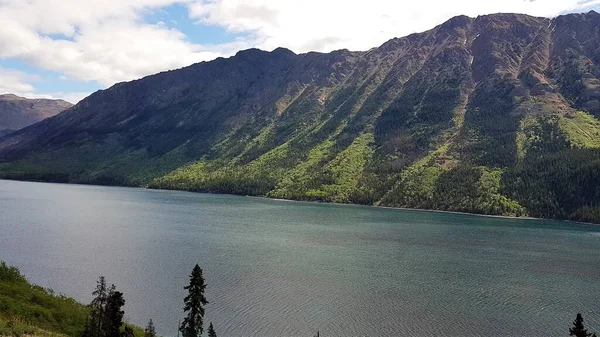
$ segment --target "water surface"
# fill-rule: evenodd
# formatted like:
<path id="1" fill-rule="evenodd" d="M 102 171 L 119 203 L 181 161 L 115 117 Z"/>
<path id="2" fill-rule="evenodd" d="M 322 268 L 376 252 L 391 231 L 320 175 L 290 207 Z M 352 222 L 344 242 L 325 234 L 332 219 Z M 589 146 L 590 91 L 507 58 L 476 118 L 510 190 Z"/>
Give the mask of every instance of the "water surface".
<path id="1" fill-rule="evenodd" d="M 255 198 L 124 188 L 0 181 L 0 258 L 19 267 L 30 280 L 88 304 L 98 276 L 103 275 L 126 295 L 126 319 L 142 326 L 152 317 L 160 334 L 174 337 L 182 313 L 184 286 L 195 263 L 201 264 L 208 284 L 207 321 L 213 321 L 219 336 L 310 336 L 318 330 L 325 336 L 566 336 L 576 313 L 581 312 L 590 328 L 600 331 L 600 226 L 555 221 L 490 218 L 466 215 L 376 208 L 359 206 L 290 202 Z"/>

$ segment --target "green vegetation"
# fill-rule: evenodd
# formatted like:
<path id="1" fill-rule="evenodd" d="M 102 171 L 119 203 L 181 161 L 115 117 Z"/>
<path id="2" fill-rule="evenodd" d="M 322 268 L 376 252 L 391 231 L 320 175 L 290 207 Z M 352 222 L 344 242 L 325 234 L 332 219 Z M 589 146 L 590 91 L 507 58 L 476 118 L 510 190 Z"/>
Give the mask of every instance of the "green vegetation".
<path id="1" fill-rule="evenodd" d="M 524 208 L 517 202 L 499 194 L 500 180 L 502 174 L 502 170 L 494 170 L 484 167 L 459 167 L 446 172 L 441 175 L 435 189 L 433 201 L 435 209 L 484 214 L 493 214 L 517 216 L 523 216 L 527 214 Z"/>
<path id="2" fill-rule="evenodd" d="M 124 311 L 120 309 L 124 306 L 125 301 L 121 292 L 117 291 L 114 285 L 108 288 L 105 281 L 105 277 L 100 276 L 96 289 L 92 294 L 95 296 L 90 305 L 90 312 L 81 337 L 130 337 L 134 336 L 134 332 L 132 328 L 123 324 Z"/>
<path id="3" fill-rule="evenodd" d="M 157 337 L 154 325 L 152 320 L 151 318 L 147 326 L 144 331 L 144 337 Z"/>
<path id="4" fill-rule="evenodd" d="M 25 322 L 16 316 L 12 316 L 8 318 L 0 317 L 0 336 L 18 336 L 16 337 L 25 336 L 54 337 L 64 337 L 68 335 L 53 332 L 42 329 L 34 325 Z"/>
<path id="5" fill-rule="evenodd" d="M 373 151 L 370 147 L 373 141 L 373 134 L 364 134 L 354 140 L 352 144 L 329 161 L 331 149 L 334 145 L 330 140 L 320 144 L 309 152 L 307 159 L 286 173 L 278 183 L 276 189 L 270 192 L 269 197 L 305 200 L 319 200 L 333 202 L 351 202 L 367 162 L 371 158 Z"/>
<path id="6" fill-rule="evenodd" d="M 208 333 L 208 337 L 217 337 L 217 335 L 213 325 L 212 322 L 211 322 L 209 326 Z"/>
<path id="7" fill-rule="evenodd" d="M 583 111 L 575 111 L 560 117 L 560 126 L 574 146 L 582 148 L 600 148 L 600 121 L 593 116 Z"/>
<path id="8" fill-rule="evenodd" d="M 539 155 L 529 159 L 522 166 L 509 170 L 502 177 L 501 192 L 525 207 L 531 216 L 547 218 L 556 218 L 592 222 L 600 222 L 599 212 L 600 200 L 600 149 L 571 149 L 558 152 Z"/>
<path id="9" fill-rule="evenodd" d="M 4 262 L 0 262 L 0 335 L 8 335 L 19 336 L 33 334 L 47 336 L 62 334 L 72 336 L 79 336 L 82 331 L 89 311 L 87 307 L 63 295 L 57 295 L 50 289 L 46 289 L 29 283 L 16 267 L 9 266 Z"/>
<path id="10" fill-rule="evenodd" d="M 569 130 L 575 128 L 593 130 L 593 126 L 600 123 L 591 115 L 577 113 L 574 119 L 560 115 L 530 116 L 519 120 L 493 110 L 493 114 L 482 114 L 481 110 L 489 105 L 498 103 L 497 99 L 489 102 L 482 97 L 476 101 L 480 106 L 468 112 L 463 130 L 434 148 L 426 155 L 399 169 L 387 168 L 382 162 L 373 133 L 363 133 L 344 149 L 338 148 L 334 137 L 316 145 L 304 156 L 293 148 L 294 142 L 286 142 L 252 161 L 242 165 L 226 161 L 206 160 L 186 166 L 151 182 L 150 187 L 266 196 L 278 198 L 348 203 L 353 202 L 388 206 L 445 210 L 484 214 L 554 218 L 600 223 L 600 193 L 596 191 L 598 175 L 595 170 L 598 150 L 593 150 L 595 138 Z M 491 144 L 472 141 L 471 135 L 507 129 L 512 130 Z M 510 156 L 497 153 L 512 148 Z"/>
<path id="11" fill-rule="evenodd" d="M 51 290 L 30 284 L 17 268 L 0 261 L 0 336 L 5 336 L 76 337 L 156 337 L 156 329 L 151 319 L 145 329 L 123 322 L 125 313 L 122 309 L 125 303 L 123 293 L 117 291 L 115 285 L 108 286 L 104 277 L 100 277 L 92 294 L 94 298 L 87 307 L 63 295 L 57 295 Z M 190 284 L 184 288 L 189 291 L 184 300 L 185 304 L 184 310 L 187 314 L 180 327 L 184 337 L 199 337 L 203 331 L 203 319 L 208 302 L 204 295 L 206 286 L 200 266 L 195 265 L 190 276 Z M 211 321 L 209 328 L 209 336 L 217 336 Z"/>
<path id="12" fill-rule="evenodd" d="M 387 205 L 392 205 L 397 207 L 420 208 L 434 208 L 432 203 L 434 191 L 439 177 L 445 171 L 442 166 L 438 163 L 441 157 L 445 155 L 448 149 L 447 145 L 439 148 L 411 165 L 401 173 L 399 183 L 385 195 L 381 203 Z"/>
<path id="13" fill-rule="evenodd" d="M 292 144 L 286 143 L 273 149 L 249 163 L 242 165 L 220 161 L 201 161 L 176 170 L 165 176 L 154 180 L 149 186 L 153 188 L 180 189 L 209 192 L 224 192 L 237 194 L 264 195 L 272 197 L 305 200 L 319 200 L 335 202 L 351 202 L 367 162 L 371 158 L 373 151 L 371 147 L 374 135 L 366 133 L 359 137 L 343 151 L 335 154 L 335 142 L 328 140 L 319 144 L 309 151 L 305 158 L 291 149 Z"/>
<path id="14" fill-rule="evenodd" d="M 88 317 L 95 311 L 94 306 L 86 306 L 64 295 L 56 295 L 52 289 L 46 289 L 29 283 L 16 267 L 10 266 L 0 260 L 0 336 L 24 336 L 29 335 L 47 337 L 72 336 L 84 336 L 86 326 L 89 321 Z M 128 330 L 136 337 L 144 337 L 144 329 L 128 324 L 124 324 L 119 328 L 123 331 Z"/>
<path id="15" fill-rule="evenodd" d="M 188 295 L 185 297 L 184 302 L 185 303 L 184 310 L 187 314 L 182 323 L 179 329 L 182 333 L 182 337 L 197 337 L 203 334 L 203 320 L 205 313 L 205 306 L 209 303 L 204 294 L 206 286 L 202 270 L 197 263 L 191 272 L 189 285 L 184 287 L 188 291 Z M 210 326 L 213 333 L 215 332 L 211 322 Z"/>

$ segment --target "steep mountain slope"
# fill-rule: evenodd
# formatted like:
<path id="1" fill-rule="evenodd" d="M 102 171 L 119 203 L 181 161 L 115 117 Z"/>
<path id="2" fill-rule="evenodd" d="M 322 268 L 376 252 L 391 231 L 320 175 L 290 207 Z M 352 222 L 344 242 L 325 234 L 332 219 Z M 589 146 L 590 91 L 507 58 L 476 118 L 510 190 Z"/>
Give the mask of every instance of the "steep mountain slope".
<path id="1" fill-rule="evenodd" d="M 600 221 L 600 141 L 600 14 L 592 11 L 586 14 L 571 14 L 551 19 L 515 14 L 499 14 L 476 17 L 458 16 L 429 31 L 391 40 L 366 52 L 336 51 L 328 54 L 312 53 L 297 55 L 283 48 L 268 52 L 257 50 L 242 51 L 230 59 L 219 59 L 117 85 L 94 94 L 67 111 L 0 140 L 0 174 L 7 178 L 54 180 L 86 183 L 139 185 L 153 187 L 269 196 L 283 198 L 425 208 L 493 214 L 524 215 L 580 219 L 588 221 Z"/>
<path id="2" fill-rule="evenodd" d="M 44 119 L 55 115 L 69 108 L 72 104 L 62 100 L 40 99 L 28 99 L 10 94 L 0 95 L 0 136 L 7 134 L 12 131 L 20 129 L 38 122 Z"/>

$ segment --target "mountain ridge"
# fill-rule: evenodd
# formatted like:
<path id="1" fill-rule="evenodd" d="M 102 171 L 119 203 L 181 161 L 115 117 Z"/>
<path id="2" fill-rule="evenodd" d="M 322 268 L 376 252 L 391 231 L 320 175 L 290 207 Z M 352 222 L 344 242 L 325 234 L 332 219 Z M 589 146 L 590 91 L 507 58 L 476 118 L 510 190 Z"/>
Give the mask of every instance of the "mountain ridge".
<path id="1" fill-rule="evenodd" d="M 12 94 L 0 94 L 0 136 L 10 133 L 36 123 L 46 118 L 53 116 L 73 105 L 66 101 L 58 99 L 29 99 Z"/>
<path id="2" fill-rule="evenodd" d="M 427 31 L 393 39 L 367 51 L 340 50 L 329 53 L 296 54 L 282 47 L 270 52 L 253 49 L 238 52 L 235 56 L 197 64 L 122 83 L 90 95 L 68 111 L 0 139 L 0 178 L 55 180 L 83 183 L 128 185 L 265 196 L 290 199 L 345 202 L 502 215 L 522 215 L 600 221 L 600 180 L 592 168 L 599 167 L 600 59 L 600 14 L 592 11 L 584 14 L 570 14 L 550 19 L 517 14 L 495 14 L 476 17 L 457 16 Z M 571 186 L 556 182 L 562 177 L 574 180 Z M 573 165 L 560 165 L 567 157 Z M 543 173 L 542 163 L 552 170 Z"/>

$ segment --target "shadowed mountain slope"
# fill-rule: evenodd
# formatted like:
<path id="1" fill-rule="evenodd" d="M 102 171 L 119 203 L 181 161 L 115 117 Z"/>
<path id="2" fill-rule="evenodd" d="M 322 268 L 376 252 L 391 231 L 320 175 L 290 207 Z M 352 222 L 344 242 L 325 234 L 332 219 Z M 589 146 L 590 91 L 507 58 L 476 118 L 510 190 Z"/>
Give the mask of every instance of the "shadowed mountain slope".
<path id="1" fill-rule="evenodd" d="M 28 99 L 11 94 L 0 95 L 0 136 L 7 134 L 12 131 L 20 129 L 38 122 L 44 119 L 55 115 L 69 108 L 72 104 L 63 100 L 39 99 Z"/>

